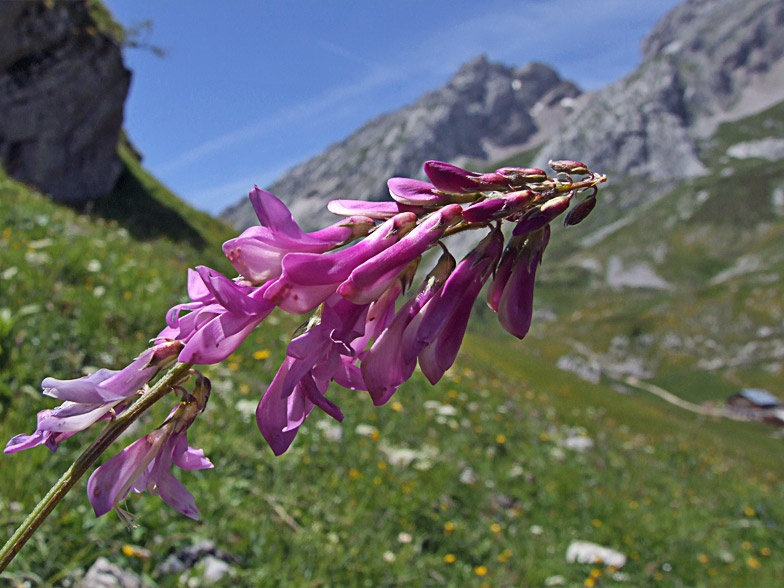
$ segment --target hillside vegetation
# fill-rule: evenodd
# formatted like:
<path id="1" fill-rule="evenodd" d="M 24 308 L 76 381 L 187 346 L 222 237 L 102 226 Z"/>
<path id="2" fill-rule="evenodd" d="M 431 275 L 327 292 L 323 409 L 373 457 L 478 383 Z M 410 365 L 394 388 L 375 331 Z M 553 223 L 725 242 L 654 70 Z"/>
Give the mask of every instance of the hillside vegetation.
<path id="1" fill-rule="evenodd" d="M 763 425 L 704 419 L 619 384 L 606 365 L 637 357 L 652 379 L 694 400 L 719 399 L 739 383 L 765 386 L 777 377 L 761 360 L 707 370 L 699 367 L 704 358 L 730 358 L 765 323 L 781 335 L 781 287 L 764 276 L 781 270 L 781 218 L 761 207 L 782 178 L 766 160 L 722 160 L 727 147 L 766 127 L 746 122 L 723 128 L 704 152 L 715 173 L 680 186 L 652 202 L 616 186 L 585 225 L 557 233 L 545 259 L 538 299 L 540 310 L 532 336 L 521 343 L 502 332 L 489 311 L 479 311 L 455 367 L 436 388 L 417 374 L 386 407 L 374 408 L 365 394 L 336 389 L 332 394 L 347 416 L 341 427 L 322 414 L 314 414 L 287 455 L 275 459 L 254 426 L 255 405 L 280 363 L 297 318 L 274 313 L 226 363 L 205 369 L 214 387 L 208 410 L 191 430 L 190 444 L 204 449 L 216 469 L 185 473 L 181 478 L 194 495 L 203 518 L 196 524 L 147 494 L 126 501 L 141 526 L 129 532 L 113 514 L 95 520 L 81 484 L 59 507 L 6 573 L 10 585 L 71 586 L 100 555 L 158 585 L 201 585 L 202 567 L 180 570 L 163 565 L 168 557 L 204 540 L 212 541 L 232 569 L 217 585 L 296 586 L 543 586 L 545 582 L 594 586 L 742 586 L 781 585 L 784 513 L 779 491 L 784 463 L 780 441 Z M 185 298 L 185 267 L 202 264 L 230 273 L 219 251 L 227 230 L 219 223 L 188 208 L 141 169 L 129 151 L 122 151 L 126 167 L 115 197 L 78 210 L 58 205 L 5 176 L 0 177 L 0 439 L 33 430 L 35 413 L 54 404 L 39 393 L 42 377 L 74 378 L 100 367 L 120 368 L 141 350 L 162 325 L 166 309 Z M 87 432 L 67 441 L 55 455 L 43 448 L 0 458 L 0 527 L 9 534 L 95 433 Z M 605 283 L 606 265 L 616 255 L 625 264 L 645 260 L 671 288 L 611 288 Z M 566 563 L 565 552 L 573 540 L 590 540 L 622 552 L 629 558 L 624 568 Z M 588 348 L 606 368 L 595 384 L 555 367 L 560 358 Z M 710 338 L 726 355 L 671 345 L 672 336 L 704 342 Z M 726 274 L 742 254 L 763 259 L 765 268 Z M 136 426 L 125 444 L 162 422 L 163 406 Z M 591 242 L 592 236 L 620 217 L 625 210 L 623 229 Z M 758 121 L 781 120 L 777 109 Z"/>

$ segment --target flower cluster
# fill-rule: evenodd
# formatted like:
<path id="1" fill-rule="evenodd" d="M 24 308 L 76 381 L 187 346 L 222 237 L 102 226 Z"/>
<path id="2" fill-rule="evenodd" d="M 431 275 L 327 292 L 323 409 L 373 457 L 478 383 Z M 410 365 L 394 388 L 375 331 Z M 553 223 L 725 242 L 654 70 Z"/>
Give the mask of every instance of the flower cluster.
<path id="1" fill-rule="evenodd" d="M 565 212 L 564 225 L 582 222 L 596 204 L 597 185 L 607 179 L 575 161 L 550 162 L 555 178 L 540 169 L 507 167 L 488 173 L 475 173 L 440 161 L 428 161 L 423 168 L 429 181 L 395 177 L 387 181 L 392 201 L 333 200 L 327 208 L 342 219 L 327 228 L 306 234 L 283 203 L 272 194 L 256 187 L 249 196 L 260 223 L 225 243 L 222 250 L 240 276 L 233 280 L 203 265 L 188 271 L 187 291 L 191 301 L 173 307 L 166 315 L 166 326 L 154 340 L 154 346 L 118 373 L 103 369 L 79 380 L 61 381 L 48 378 L 43 381 L 44 393 L 64 401 L 60 407 L 39 413 L 37 430 L 31 435 L 18 435 L 7 444 L 6 454 L 43 444 L 53 450 L 66 438 L 96 422 L 120 414 L 161 369 L 177 361 L 183 364 L 213 364 L 225 360 L 276 307 L 293 314 L 312 313 L 306 328 L 288 344 L 285 360 L 260 400 L 256 413 L 258 428 L 277 456 L 286 451 L 314 406 L 341 422 L 341 410 L 327 395 L 330 383 L 368 392 L 375 405 L 385 404 L 418 366 L 434 385 L 455 362 L 475 300 L 486 285 L 487 305 L 496 312 L 504 329 L 522 339 L 532 323 L 534 278 L 550 236 L 550 222 Z M 127 519 L 119 504 L 131 490 L 157 493 L 174 508 L 193 519 L 199 516 L 192 497 L 170 472 L 172 464 L 188 470 L 213 466 L 201 451 L 187 447 L 186 430 L 205 406 L 210 383 L 195 371 L 194 391 L 175 385 L 182 398 L 165 423 L 98 468 L 88 482 L 88 495 L 98 516 L 114 509 Z M 444 242 L 448 236 L 470 230 L 481 230 L 482 238 L 460 262 L 451 255 Z M 433 248 L 441 253 L 418 287 L 412 288 L 426 253 Z"/>

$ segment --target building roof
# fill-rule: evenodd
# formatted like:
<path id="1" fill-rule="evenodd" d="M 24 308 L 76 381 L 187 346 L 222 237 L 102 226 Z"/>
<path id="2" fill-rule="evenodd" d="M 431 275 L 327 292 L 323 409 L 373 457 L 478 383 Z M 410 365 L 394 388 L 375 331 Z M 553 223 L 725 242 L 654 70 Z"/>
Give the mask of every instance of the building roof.
<path id="1" fill-rule="evenodd" d="M 779 400 L 773 395 L 765 390 L 752 388 L 747 388 L 740 391 L 739 395 L 756 405 L 762 407 L 770 407 L 779 405 Z"/>

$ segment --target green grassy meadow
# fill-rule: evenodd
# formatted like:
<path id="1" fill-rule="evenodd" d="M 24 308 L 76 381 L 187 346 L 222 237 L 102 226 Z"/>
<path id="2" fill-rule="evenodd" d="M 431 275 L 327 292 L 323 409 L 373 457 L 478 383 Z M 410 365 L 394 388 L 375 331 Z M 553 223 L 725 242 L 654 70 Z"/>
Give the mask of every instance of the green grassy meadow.
<path id="1" fill-rule="evenodd" d="M 336 388 L 330 395 L 347 417 L 341 426 L 315 410 L 289 452 L 275 459 L 255 427 L 255 406 L 284 356 L 286 343 L 302 318 L 273 313 L 228 361 L 204 370 L 214 385 L 209 407 L 188 433 L 191 446 L 203 448 L 215 469 L 176 473 L 195 497 L 203 519 L 194 523 L 149 494 L 130 496 L 125 507 L 138 516 L 139 527 L 129 532 L 113 513 L 96 520 L 81 483 L 61 504 L 0 579 L 8 586 L 70 586 L 100 555 L 160 586 L 200 585 L 198 571 L 164 574 L 158 568 L 174 551 L 208 538 L 233 558 L 232 572 L 216 585 L 329 587 L 440 586 L 613 586 L 775 586 L 784 584 L 784 506 L 780 491 L 784 461 L 779 440 L 767 426 L 701 418 L 639 391 L 620 391 L 607 377 L 593 385 L 555 367 L 570 338 L 594 343 L 586 326 L 570 314 L 549 337 L 544 325 L 523 343 L 501 331 L 488 311 L 477 314 L 455 366 L 435 388 L 417 373 L 385 407 L 375 408 L 365 394 Z M 190 210 L 144 172 L 127 152 L 126 171 L 113 199 L 76 209 L 56 204 L 2 175 L 0 181 L 0 440 L 34 429 L 36 412 L 55 403 L 39 394 L 42 377 L 75 378 L 100 367 L 120 368 L 130 361 L 161 328 L 166 309 L 185 298 L 185 267 L 203 264 L 231 274 L 219 244 L 232 233 L 218 222 Z M 0 458 L 0 528 L 7 537 L 96 433 L 90 430 L 66 441 L 55 455 L 43 447 Z M 628 563 L 621 569 L 565 562 L 566 549 L 573 540 L 592 541 L 625 553 Z M 106 459 L 162 421 L 169 407 L 158 406 L 113 447 Z M 633 320 L 644 320 L 647 300 L 625 310 Z M 583 451 L 572 448 L 574 439 L 590 439 L 593 446 Z M 613 326 L 604 322 L 595 336 L 610 338 Z M 712 380 L 684 376 L 695 390 Z M 601 301 L 591 300 L 588 311 L 596 313 Z"/>

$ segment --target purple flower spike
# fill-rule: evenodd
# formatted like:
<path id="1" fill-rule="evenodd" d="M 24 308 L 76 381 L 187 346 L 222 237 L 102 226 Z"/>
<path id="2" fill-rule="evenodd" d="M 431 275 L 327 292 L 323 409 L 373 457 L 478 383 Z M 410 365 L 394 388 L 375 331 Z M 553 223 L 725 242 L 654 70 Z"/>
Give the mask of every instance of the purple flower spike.
<path id="1" fill-rule="evenodd" d="M 425 173 L 438 191 L 455 194 L 465 194 L 502 189 L 508 187 L 508 181 L 498 173 L 482 174 L 475 173 L 441 161 L 427 161 L 424 165 Z"/>
<path id="2" fill-rule="evenodd" d="M 459 220 L 463 214 L 460 204 L 450 204 L 431 214 L 410 232 L 384 251 L 365 262 L 352 271 L 348 279 L 339 286 L 337 292 L 346 298 L 357 304 L 369 303 L 378 298 L 379 294 L 386 290 L 389 286 L 406 267 L 440 239 L 447 228 Z"/>
<path id="3" fill-rule="evenodd" d="M 398 177 L 389 179 L 387 183 L 390 194 L 394 200 L 404 205 L 423 206 L 432 206 L 450 202 L 451 198 L 437 191 L 433 184 L 419 180 Z"/>
<path id="4" fill-rule="evenodd" d="M 528 236 L 525 243 L 520 250 L 513 267 L 503 287 L 503 291 L 498 301 L 497 311 L 500 323 L 508 332 L 520 339 L 524 338 L 530 328 L 533 311 L 533 302 L 535 275 L 550 237 L 550 226 L 546 225 L 542 229 Z"/>
<path id="5" fill-rule="evenodd" d="M 405 205 L 395 201 L 391 202 L 387 201 L 382 202 L 355 200 L 332 200 L 327 205 L 327 209 L 334 214 L 344 216 L 361 215 L 372 219 L 385 220 L 390 218 L 402 212 L 412 212 L 416 214 L 420 214 L 424 212 L 424 208 L 420 207 Z"/>
<path id="6" fill-rule="evenodd" d="M 463 219 L 470 223 L 484 223 L 503 218 L 520 212 L 530 205 L 536 194 L 530 190 L 513 192 L 498 198 L 487 199 L 468 206 L 463 210 Z"/>

